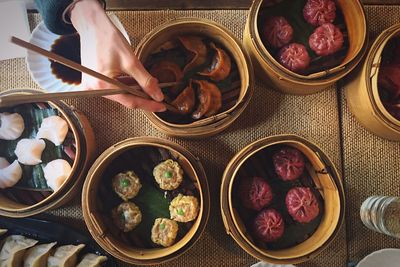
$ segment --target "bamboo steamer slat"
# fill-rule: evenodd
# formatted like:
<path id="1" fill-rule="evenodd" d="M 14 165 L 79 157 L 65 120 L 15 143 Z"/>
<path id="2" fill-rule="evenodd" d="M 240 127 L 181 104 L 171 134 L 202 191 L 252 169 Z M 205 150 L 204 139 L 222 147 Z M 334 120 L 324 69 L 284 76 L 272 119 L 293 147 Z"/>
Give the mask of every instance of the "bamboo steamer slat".
<path id="1" fill-rule="evenodd" d="M 199 160 L 184 148 L 176 144 L 166 140 L 149 137 L 138 137 L 124 140 L 110 147 L 99 156 L 89 171 L 83 187 L 82 198 L 82 208 L 85 222 L 92 236 L 101 247 L 113 256 L 121 260 L 131 264 L 149 265 L 162 263 L 173 259 L 179 256 L 192 247 L 199 238 L 204 230 L 209 216 L 210 206 L 210 198 L 208 184 L 205 172 Z M 101 221 L 101 211 L 98 207 L 98 200 L 97 195 L 99 186 L 103 173 L 109 164 L 123 152 L 143 146 L 147 146 L 166 149 L 177 159 L 187 175 L 198 184 L 198 189 L 200 197 L 200 205 L 199 214 L 191 228 L 182 239 L 170 247 L 164 248 L 143 249 L 132 247 L 113 236 L 107 228 L 106 224 Z"/>
<path id="2" fill-rule="evenodd" d="M 221 25 L 209 20 L 198 18 L 180 18 L 168 22 L 156 28 L 145 36 L 136 48 L 136 54 L 141 62 L 145 62 L 148 57 L 154 50 L 167 41 L 185 34 L 205 36 L 216 41 L 224 46 L 230 53 L 237 64 L 241 83 L 239 95 L 235 105 L 222 112 L 208 118 L 201 119 L 189 124 L 181 124 L 171 123 L 160 118 L 155 113 L 145 112 L 145 114 L 154 126 L 168 135 L 173 136 L 192 138 L 205 137 L 217 134 L 225 129 L 234 122 L 237 117 L 241 114 L 248 104 L 253 93 L 253 73 L 252 64 L 249 56 L 242 46 L 239 40 L 227 29 Z"/>
<path id="3" fill-rule="evenodd" d="M 57 191 L 33 205 L 27 205 L 15 202 L 15 201 L 8 198 L 0 191 L 0 215 L 3 216 L 19 218 L 31 216 L 56 208 L 69 202 L 80 190 L 86 170 L 87 170 L 95 152 L 95 140 L 93 130 L 85 115 L 79 111 L 70 107 L 61 101 L 46 102 L 60 112 L 63 118 L 67 121 L 69 128 L 73 133 L 76 144 L 76 157 L 72 166 L 71 174 Z M 28 89 L 13 89 L 1 93 L 0 95 L 19 94 L 32 94 L 41 93 L 41 91 Z"/>
<path id="4" fill-rule="evenodd" d="M 400 141 L 400 121 L 394 118 L 386 109 L 383 105 L 379 95 L 378 82 L 378 77 L 381 61 L 381 55 L 387 43 L 391 38 L 400 36 L 400 24 L 396 24 L 386 30 L 380 34 L 372 45 L 365 61 L 363 65 L 358 68 L 358 72 L 351 77 L 346 89 L 346 99 L 351 111 L 357 120 L 369 131 L 383 138 L 396 141 Z"/>
<path id="5" fill-rule="evenodd" d="M 223 176 L 221 188 L 221 210 L 223 222 L 227 233 L 248 253 L 254 257 L 264 261 L 276 264 L 297 264 L 308 260 L 314 257 L 322 251 L 336 236 L 344 220 L 345 202 L 345 198 L 343 186 L 338 173 L 335 167 L 331 161 L 317 146 L 306 140 L 296 135 L 278 135 L 259 140 L 249 145 L 234 156 L 225 169 Z M 299 244 L 289 248 L 277 250 L 268 250 L 256 246 L 245 227 L 233 205 L 233 185 L 238 173 L 240 167 L 256 153 L 273 145 L 286 145 L 294 147 L 300 150 L 309 160 L 314 170 L 310 175 L 319 189 L 324 201 L 324 213 L 320 224 L 315 232 L 306 240 Z"/>
<path id="6" fill-rule="evenodd" d="M 290 94 L 305 95 L 320 92 L 342 78 L 355 68 L 362 58 L 367 48 L 368 33 L 367 24 L 363 7 L 359 0 L 340 0 L 336 1 L 342 10 L 348 31 L 350 46 L 346 57 L 340 65 L 327 70 L 305 76 L 293 72 L 287 69 L 275 60 L 265 47 L 261 39 L 258 28 L 258 15 L 262 7 L 268 2 L 274 2 L 265 0 L 255 0 L 251 5 L 244 32 L 243 39 L 244 46 L 248 50 L 253 62 L 255 66 L 257 76 L 264 80 L 278 90 L 284 93 Z"/>

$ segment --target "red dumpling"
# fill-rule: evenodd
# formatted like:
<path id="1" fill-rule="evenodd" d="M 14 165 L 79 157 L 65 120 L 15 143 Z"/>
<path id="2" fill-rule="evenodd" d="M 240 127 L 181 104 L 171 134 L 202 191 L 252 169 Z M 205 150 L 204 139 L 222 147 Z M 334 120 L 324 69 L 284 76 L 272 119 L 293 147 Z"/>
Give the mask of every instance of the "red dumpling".
<path id="1" fill-rule="evenodd" d="M 287 44 L 292 40 L 293 36 L 293 28 L 285 18 L 281 16 L 273 16 L 268 18 L 265 22 L 263 30 L 263 34 L 268 44 L 275 48 L 279 48 Z"/>
<path id="2" fill-rule="evenodd" d="M 258 177 L 254 177 L 249 179 L 242 179 L 242 180 L 239 186 L 239 196 L 242 202 L 243 206 L 255 210 L 259 211 L 266 206 L 272 201 L 273 196 L 272 191 L 270 186 L 264 178 Z"/>
<path id="3" fill-rule="evenodd" d="M 384 106 L 389 113 L 398 120 L 400 121 L 400 102 L 396 104 L 391 103 L 387 102 L 383 102 Z"/>
<path id="4" fill-rule="evenodd" d="M 285 201 L 289 213 L 293 219 L 301 223 L 307 223 L 311 221 L 317 217 L 319 213 L 319 204 L 314 194 L 309 187 L 295 187 L 288 191 Z"/>
<path id="5" fill-rule="evenodd" d="M 331 23 L 327 23 L 320 26 L 310 35 L 309 40 L 309 46 L 317 55 L 322 56 L 326 56 L 334 53 L 341 49 L 343 45 L 344 40 L 343 35 L 339 28 Z"/>
<path id="6" fill-rule="evenodd" d="M 378 80 L 379 89 L 382 90 L 382 89 L 386 90 L 389 94 L 391 99 L 395 99 L 400 98 L 400 64 L 387 64 L 381 66 L 379 71 Z"/>
<path id="7" fill-rule="evenodd" d="M 306 69 L 309 65 L 311 60 L 306 48 L 304 45 L 296 43 L 292 43 L 282 48 L 281 49 L 278 54 L 278 60 L 283 66 L 292 71 L 296 72 L 300 72 Z"/>
<path id="8" fill-rule="evenodd" d="M 268 242 L 273 242 L 279 239 L 283 235 L 285 227 L 283 219 L 280 213 L 273 209 L 264 209 L 257 215 L 254 221 L 253 228 L 254 233 L 261 241 Z"/>
<path id="9" fill-rule="evenodd" d="M 336 16 L 336 5 L 334 1 L 332 0 L 308 0 L 306 4 L 303 9 L 303 15 L 305 20 L 309 23 L 314 26 L 318 26 L 323 24 L 326 23 L 331 23 L 335 20 Z"/>
<path id="10" fill-rule="evenodd" d="M 292 181 L 298 179 L 303 172 L 305 166 L 305 162 L 303 154 L 299 150 L 290 147 L 286 147 L 281 149 L 273 155 L 273 162 L 276 174 L 284 181 Z"/>

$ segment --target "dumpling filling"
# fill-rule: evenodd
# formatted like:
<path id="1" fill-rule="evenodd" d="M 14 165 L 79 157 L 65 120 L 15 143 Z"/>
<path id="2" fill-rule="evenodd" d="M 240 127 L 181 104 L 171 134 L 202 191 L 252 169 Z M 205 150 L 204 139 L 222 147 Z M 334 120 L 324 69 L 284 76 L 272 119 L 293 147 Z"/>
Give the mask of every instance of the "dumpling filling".
<path id="1" fill-rule="evenodd" d="M 170 215 L 171 219 L 172 219 L 179 222 L 188 222 L 193 220 L 197 217 L 199 210 L 199 204 L 197 198 L 193 196 L 185 196 L 181 194 L 180 194 L 172 200 L 169 207 Z"/>
<path id="2" fill-rule="evenodd" d="M 157 218 L 154 223 L 151 233 L 151 238 L 153 242 L 160 245 L 164 247 L 168 247 L 174 244 L 177 235 L 178 229 L 178 225 L 175 221 L 165 218 Z"/>
<path id="3" fill-rule="evenodd" d="M 174 161 L 170 159 L 163 162 L 162 162 L 155 167 L 153 171 L 153 177 L 154 175 L 156 181 L 159 185 L 161 189 L 168 190 L 173 190 L 179 187 L 183 179 L 183 174 L 184 174 L 183 170 L 179 164 L 175 161 Z"/>
<path id="4" fill-rule="evenodd" d="M 139 225 L 142 219 L 142 214 L 139 208 L 134 203 L 130 202 L 126 202 L 122 203 L 117 207 L 112 210 L 112 214 L 113 220 L 115 224 L 118 228 L 124 232 L 128 232 L 132 230 L 138 225 Z"/>
<path id="5" fill-rule="evenodd" d="M 132 171 L 125 171 L 127 172 L 119 173 L 113 177 L 112 182 L 113 189 L 122 199 L 126 201 L 135 197 L 138 193 L 142 186 L 139 177 Z"/>

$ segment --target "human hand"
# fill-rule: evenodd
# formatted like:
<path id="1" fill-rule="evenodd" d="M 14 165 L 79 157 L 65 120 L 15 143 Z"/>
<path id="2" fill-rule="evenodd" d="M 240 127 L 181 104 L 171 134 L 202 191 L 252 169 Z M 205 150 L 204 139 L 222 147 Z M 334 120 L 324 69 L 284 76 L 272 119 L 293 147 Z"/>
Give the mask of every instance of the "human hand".
<path id="1" fill-rule="evenodd" d="M 103 74 L 109 77 L 115 78 L 123 74 L 127 74 L 134 78 L 142 88 L 153 100 L 148 100 L 128 94 L 109 96 L 107 98 L 114 100 L 129 108 L 140 108 L 144 110 L 155 112 L 160 112 L 165 111 L 165 107 L 161 102 L 164 97 L 158 85 L 158 80 L 149 74 L 133 52 L 131 47 L 124 37 L 110 20 L 97 0 L 82 0 L 77 2 L 71 11 L 70 16 L 73 25 L 80 35 L 81 49 L 81 64 L 87 67 Z M 115 87 L 108 83 L 83 73 L 81 85 L 84 89 L 106 89 Z"/>

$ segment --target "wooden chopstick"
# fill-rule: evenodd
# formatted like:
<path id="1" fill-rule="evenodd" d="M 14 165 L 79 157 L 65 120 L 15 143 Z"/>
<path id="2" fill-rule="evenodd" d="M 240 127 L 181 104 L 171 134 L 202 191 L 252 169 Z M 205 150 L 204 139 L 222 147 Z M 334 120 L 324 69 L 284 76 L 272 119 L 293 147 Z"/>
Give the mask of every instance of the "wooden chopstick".
<path id="1" fill-rule="evenodd" d="M 129 86 L 115 79 L 113 79 L 79 64 L 73 61 L 58 55 L 50 51 L 41 48 L 33 44 L 20 39 L 14 36 L 12 36 L 10 40 L 13 43 L 26 49 L 33 51 L 46 57 L 54 61 L 78 71 L 85 73 L 98 79 L 102 80 L 111 84 L 133 95 L 146 99 L 151 99 L 147 94 L 140 90 L 137 90 L 141 87 L 135 87 Z M 171 111 L 176 111 L 175 107 L 167 103 L 163 102 L 167 109 Z M 169 83 L 168 87 L 169 86 L 177 85 L 179 82 L 174 83 Z M 94 92 L 94 90 L 89 92 Z"/>
<path id="2" fill-rule="evenodd" d="M 35 94 L 15 94 L 0 96 L 0 108 L 5 107 L 13 106 L 21 104 L 30 103 L 50 101 L 65 99 L 84 97 L 88 97 L 103 96 L 121 94 L 128 93 L 125 89 L 106 89 L 88 90 L 78 91 L 64 92 L 46 93 L 46 92 Z M 163 83 L 159 84 L 160 88 L 172 86 L 176 84 L 175 82 L 171 83 Z M 136 85 L 131 88 L 140 90 L 140 86 Z"/>

